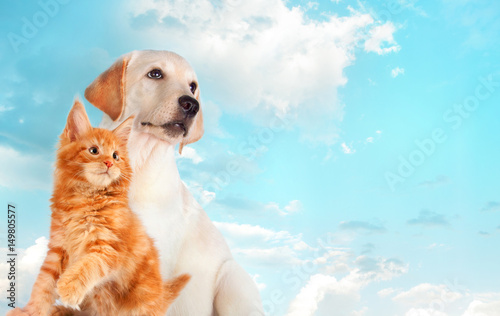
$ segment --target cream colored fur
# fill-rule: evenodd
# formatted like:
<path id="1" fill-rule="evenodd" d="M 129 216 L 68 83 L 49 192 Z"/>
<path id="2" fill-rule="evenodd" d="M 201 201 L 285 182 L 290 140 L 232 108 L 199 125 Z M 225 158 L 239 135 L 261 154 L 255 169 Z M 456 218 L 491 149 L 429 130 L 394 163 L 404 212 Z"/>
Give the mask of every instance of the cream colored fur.
<path id="1" fill-rule="evenodd" d="M 170 121 L 177 113 L 179 107 L 177 101 L 180 96 L 190 95 L 199 100 L 199 87 L 192 95 L 189 86 L 191 82 L 197 82 L 195 73 L 183 58 L 171 52 L 163 51 L 134 51 L 117 60 L 117 70 L 123 61 L 122 98 L 119 102 L 124 108 L 111 111 L 105 107 L 104 112 L 121 114 L 113 121 L 107 113 L 103 116 L 101 127 L 113 129 L 131 115 L 136 115 L 128 145 L 129 154 L 134 174 L 130 190 L 130 206 L 139 216 L 159 250 L 163 278 L 168 279 L 187 272 L 192 276 L 191 280 L 170 308 L 167 315 L 207 316 L 211 315 L 228 316 L 250 316 L 263 315 L 261 300 L 255 284 L 251 278 L 234 259 L 222 235 L 215 227 L 205 212 L 193 197 L 180 178 L 175 159 L 175 146 L 180 143 L 187 144 L 198 139 L 202 133 L 202 116 L 201 111 L 196 115 L 187 135 L 172 138 L 164 134 L 161 129 L 144 126 L 140 122 L 147 121 L 160 125 Z M 154 68 L 163 70 L 164 78 L 157 80 L 148 78 L 146 74 Z"/>

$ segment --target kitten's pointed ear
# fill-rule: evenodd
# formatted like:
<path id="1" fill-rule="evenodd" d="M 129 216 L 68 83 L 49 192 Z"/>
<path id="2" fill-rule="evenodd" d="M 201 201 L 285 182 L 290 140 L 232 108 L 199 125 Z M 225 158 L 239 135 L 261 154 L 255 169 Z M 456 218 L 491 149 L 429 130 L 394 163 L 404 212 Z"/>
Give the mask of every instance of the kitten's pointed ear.
<path id="1" fill-rule="evenodd" d="M 60 136 L 68 139 L 72 142 L 92 129 L 92 127 L 89 120 L 83 104 L 77 99 L 76 99 L 67 119 L 67 123 L 62 135 Z"/>
<path id="2" fill-rule="evenodd" d="M 112 132 L 118 137 L 125 143 L 127 143 L 133 125 L 134 117 L 135 116 L 131 116 L 123 122 L 116 128 Z"/>

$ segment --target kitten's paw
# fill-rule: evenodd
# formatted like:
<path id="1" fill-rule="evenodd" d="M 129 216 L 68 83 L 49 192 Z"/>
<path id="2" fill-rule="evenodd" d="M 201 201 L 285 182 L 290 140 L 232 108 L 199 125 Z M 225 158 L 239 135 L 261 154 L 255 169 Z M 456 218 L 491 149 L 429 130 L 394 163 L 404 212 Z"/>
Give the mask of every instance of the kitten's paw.
<path id="1" fill-rule="evenodd" d="M 85 298 L 85 290 L 83 286 L 79 280 L 66 277 L 63 275 L 57 283 L 56 287 L 56 291 L 60 298 L 60 301 L 66 306 L 78 310 L 80 310 L 79 306 Z"/>
<path id="2" fill-rule="evenodd" d="M 8 316 L 31 316 L 33 315 L 29 313 L 18 307 L 16 308 L 11 310 L 5 315 Z"/>

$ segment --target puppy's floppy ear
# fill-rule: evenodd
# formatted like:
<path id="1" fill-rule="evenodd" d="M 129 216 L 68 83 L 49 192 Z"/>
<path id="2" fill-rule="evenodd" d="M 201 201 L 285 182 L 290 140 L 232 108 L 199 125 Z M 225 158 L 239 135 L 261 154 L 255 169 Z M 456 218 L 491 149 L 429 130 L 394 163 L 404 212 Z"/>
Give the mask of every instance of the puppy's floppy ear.
<path id="1" fill-rule="evenodd" d="M 61 136 L 62 139 L 66 139 L 72 142 L 92 129 L 90 122 L 86 113 L 85 108 L 81 102 L 77 99 L 75 99 L 74 104 L 68 116 L 66 126 Z"/>
<path id="2" fill-rule="evenodd" d="M 185 138 L 183 138 L 179 145 L 179 152 L 181 155 L 182 151 L 182 150 L 185 145 L 193 143 L 199 140 L 203 136 L 204 132 L 203 116 L 201 106 L 196 116 L 195 121 L 190 129 L 189 133 L 188 134 Z"/>
<path id="3" fill-rule="evenodd" d="M 112 132 L 126 144 L 128 140 L 130 133 L 131 132 L 134 119 L 135 116 L 131 116 L 123 122 L 116 128 Z"/>
<path id="4" fill-rule="evenodd" d="M 92 104 L 104 112 L 114 121 L 120 118 L 125 106 L 125 95 L 126 77 L 125 75 L 129 60 L 129 56 L 122 56 L 112 66 L 100 75 L 89 85 L 85 91 L 85 98 Z"/>

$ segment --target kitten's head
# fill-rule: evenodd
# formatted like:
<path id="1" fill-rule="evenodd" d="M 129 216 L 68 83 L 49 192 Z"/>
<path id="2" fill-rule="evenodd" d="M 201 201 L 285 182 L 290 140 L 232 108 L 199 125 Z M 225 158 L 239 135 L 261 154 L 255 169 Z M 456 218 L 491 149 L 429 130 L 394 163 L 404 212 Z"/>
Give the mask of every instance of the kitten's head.
<path id="1" fill-rule="evenodd" d="M 67 123 L 65 128 L 61 136 L 60 146 L 57 157 L 57 170 L 64 181 L 68 181 L 68 185 L 86 183 L 86 184 L 99 189 L 106 188 L 111 185 L 126 185 L 130 182 L 131 170 L 128 160 L 126 146 L 128 138 L 132 125 L 133 118 L 129 118 L 113 131 L 97 128 L 93 128 L 90 123 L 84 107 L 80 101 L 76 100 L 68 116 Z"/>

